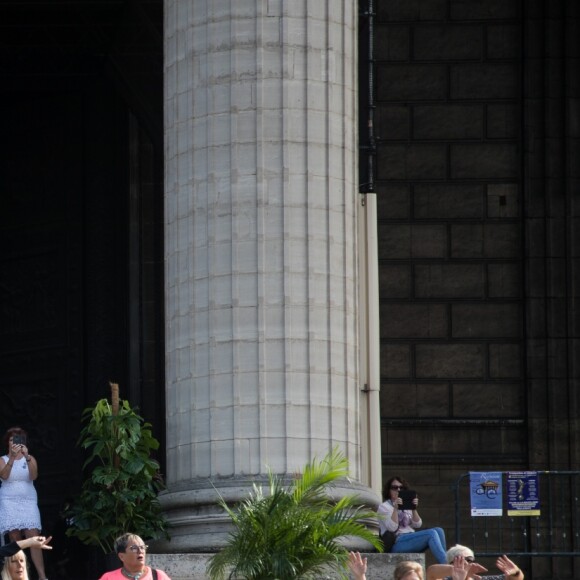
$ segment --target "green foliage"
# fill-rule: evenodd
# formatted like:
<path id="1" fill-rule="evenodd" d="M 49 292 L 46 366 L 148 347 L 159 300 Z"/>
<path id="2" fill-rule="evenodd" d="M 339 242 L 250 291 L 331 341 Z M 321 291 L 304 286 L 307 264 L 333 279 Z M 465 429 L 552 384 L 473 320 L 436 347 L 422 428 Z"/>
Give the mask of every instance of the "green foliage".
<path id="1" fill-rule="evenodd" d="M 151 452 L 159 448 L 159 443 L 152 435 L 150 424 L 145 422 L 126 401 L 120 401 L 118 415 L 113 415 L 111 406 L 106 399 L 101 399 L 95 405 L 84 410 L 81 419 L 84 424 L 77 444 L 89 454 L 82 468 L 89 473 L 83 483 L 80 495 L 67 512 L 67 517 L 72 523 L 66 534 L 79 538 L 85 544 L 100 546 L 105 553 L 112 553 L 114 539 L 127 531 L 141 536 L 144 540 L 168 536 L 157 494 L 164 487 L 158 464 L 151 456 Z"/>
<path id="2" fill-rule="evenodd" d="M 348 477 L 348 461 L 338 450 L 333 450 L 320 461 L 315 459 L 305 467 L 303 472 L 287 487 L 269 471 L 269 493 L 264 495 L 261 488 L 255 484 L 251 495 L 234 509 L 229 508 L 222 497 L 219 503 L 231 517 L 234 527 L 226 546 L 222 551 L 213 556 L 208 567 L 208 572 L 212 580 L 220 580 L 225 577 L 252 580 L 282 580 L 314 578 L 332 572 L 339 578 L 347 579 L 346 569 L 349 551 L 338 541 L 357 536 L 367 541 L 381 552 L 383 547 L 377 537 L 364 524 L 365 520 L 376 520 L 376 513 L 357 504 L 357 497 L 353 495 L 343 497 L 335 502 L 328 497 L 328 490 L 337 480 Z"/>

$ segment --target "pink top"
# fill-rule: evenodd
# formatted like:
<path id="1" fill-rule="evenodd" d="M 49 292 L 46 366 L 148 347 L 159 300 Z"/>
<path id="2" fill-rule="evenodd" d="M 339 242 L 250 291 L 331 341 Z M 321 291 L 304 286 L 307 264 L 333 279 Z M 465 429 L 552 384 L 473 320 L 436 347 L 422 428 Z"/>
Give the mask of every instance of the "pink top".
<path id="1" fill-rule="evenodd" d="M 128 580 L 126 576 L 122 574 L 120 567 L 119 569 L 106 573 L 101 576 L 100 580 Z M 147 566 L 147 573 L 139 578 L 139 580 L 152 580 L 153 578 L 151 568 Z M 158 580 L 171 580 L 169 576 L 161 570 L 157 569 Z"/>

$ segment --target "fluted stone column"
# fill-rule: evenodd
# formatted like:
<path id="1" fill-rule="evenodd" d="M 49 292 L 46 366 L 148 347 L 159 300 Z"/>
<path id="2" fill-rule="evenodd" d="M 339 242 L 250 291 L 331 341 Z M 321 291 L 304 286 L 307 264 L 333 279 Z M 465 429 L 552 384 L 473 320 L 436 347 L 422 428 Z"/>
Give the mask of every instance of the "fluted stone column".
<path id="1" fill-rule="evenodd" d="M 167 493 L 161 498 L 172 527 L 172 541 L 164 547 L 171 551 L 214 549 L 224 541 L 227 521 L 216 507 L 218 492 L 232 502 L 240 498 L 271 469 L 277 474 L 290 476 L 316 454 L 319 458 L 336 445 L 348 455 L 354 480 L 360 476 L 357 287 L 357 191 L 356 2 L 348 0 L 165 0 L 166 272 Z M 377 499 L 365 486 L 352 484 L 371 503 Z"/>

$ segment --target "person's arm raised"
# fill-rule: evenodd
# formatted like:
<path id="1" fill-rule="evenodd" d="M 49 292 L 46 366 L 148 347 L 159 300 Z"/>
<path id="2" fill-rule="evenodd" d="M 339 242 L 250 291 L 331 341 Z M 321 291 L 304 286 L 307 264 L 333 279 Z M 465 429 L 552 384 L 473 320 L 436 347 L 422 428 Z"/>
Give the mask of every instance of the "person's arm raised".
<path id="1" fill-rule="evenodd" d="M 503 572 L 505 576 L 511 580 L 524 580 L 524 574 L 522 570 L 512 561 L 505 555 L 503 555 L 496 560 L 496 566 Z"/>
<path id="2" fill-rule="evenodd" d="M 467 577 L 469 567 L 469 563 L 464 560 L 466 559 L 462 556 L 456 556 L 454 559 L 451 576 L 453 580 L 465 580 Z"/>
<path id="3" fill-rule="evenodd" d="M 367 562 L 367 557 L 363 558 L 359 552 L 354 552 L 350 551 L 349 554 L 349 560 L 348 562 L 349 568 L 353 576 L 354 580 L 366 580 Z"/>
<path id="4" fill-rule="evenodd" d="M 21 549 L 32 548 L 38 548 L 47 550 L 51 550 L 52 546 L 48 545 L 52 538 L 51 536 L 46 537 L 44 536 L 34 536 L 21 540 L 19 540 L 16 542 Z"/>
<path id="5" fill-rule="evenodd" d="M 453 566 L 448 564 L 433 564 L 428 567 L 427 570 L 426 580 L 437 580 L 451 576 L 453 568 Z"/>

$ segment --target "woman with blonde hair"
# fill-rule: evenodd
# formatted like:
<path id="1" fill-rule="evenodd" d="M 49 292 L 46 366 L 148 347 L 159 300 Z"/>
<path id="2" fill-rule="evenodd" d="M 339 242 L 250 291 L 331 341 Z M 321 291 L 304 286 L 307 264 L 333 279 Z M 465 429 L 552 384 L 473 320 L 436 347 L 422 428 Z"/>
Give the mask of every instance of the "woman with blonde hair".
<path id="1" fill-rule="evenodd" d="M 418 562 L 410 561 L 403 561 L 398 564 L 395 569 L 394 574 L 394 580 L 424 580 L 423 567 Z"/>
<path id="2" fill-rule="evenodd" d="M 412 561 L 402 561 L 396 567 L 394 573 L 394 580 L 424 580 L 423 567 L 419 563 Z M 366 580 L 367 562 L 367 558 L 361 556 L 360 552 L 351 552 L 349 554 L 349 558 L 348 565 L 354 580 Z"/>
<path id="3" fill-rule="evenodd" d="M 53 548 L 48 545 L 52 537 L 36 536 L 28 538 L 12 542 L 0 547 L 0 562 L 1 572 L 0 574 L 1 580 L 28 580 L 28 574 L 26 562 L 26 556 L 22 550 L 27 548 L 49 550 Z"/>
<path id="4" fill-rule="evenodd" d="M 12 556 L 5 559 L 1 574 L 1 580 L 29 580 L 26 555 L 22 550 Z"/>

